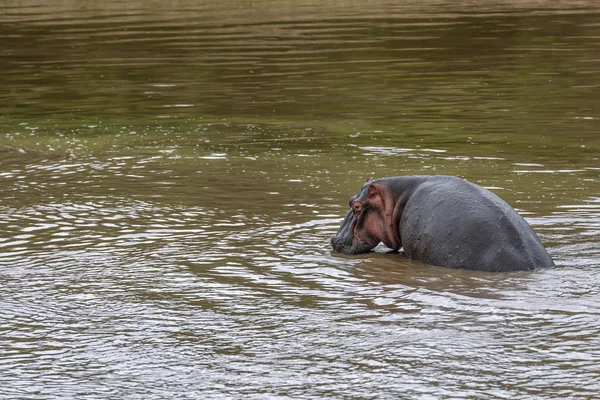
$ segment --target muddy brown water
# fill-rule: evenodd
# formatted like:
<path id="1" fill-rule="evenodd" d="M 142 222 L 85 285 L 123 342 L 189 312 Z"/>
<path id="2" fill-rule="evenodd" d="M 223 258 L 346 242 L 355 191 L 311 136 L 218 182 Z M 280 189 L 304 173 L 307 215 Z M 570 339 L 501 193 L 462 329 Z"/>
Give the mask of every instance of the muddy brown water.
<path id="1" fill-rule="evenodd" d="M 595 398 L 600 392 L 600 6 L 594 1 L 402 2 L 369 1 L 265 1 L 89 2 L 0 1 L 0 399 L 208 398 L 504 398 L 508 399 Z M 558 266 L 548 272 L 491 274 L 432 267 L 378 250 L 351 258 L 332 253 L 328 242 L 347 210 L 347 200 L 368 176 L 451 174 L 476 182 L 503 197 L 532 224 Z"/>

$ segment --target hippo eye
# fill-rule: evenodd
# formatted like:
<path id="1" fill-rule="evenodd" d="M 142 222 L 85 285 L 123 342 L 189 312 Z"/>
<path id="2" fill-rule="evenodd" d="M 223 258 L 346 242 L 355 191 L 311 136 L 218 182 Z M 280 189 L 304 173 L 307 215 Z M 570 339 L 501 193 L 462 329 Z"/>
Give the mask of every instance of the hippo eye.
<path id="1" fill-rule="evenodd" d="M 363 206 L 362 202 L 358 201 L 354 201 L 351 206 L 355 214 L 357 214 L 361 212 L 363 208 Z"/>

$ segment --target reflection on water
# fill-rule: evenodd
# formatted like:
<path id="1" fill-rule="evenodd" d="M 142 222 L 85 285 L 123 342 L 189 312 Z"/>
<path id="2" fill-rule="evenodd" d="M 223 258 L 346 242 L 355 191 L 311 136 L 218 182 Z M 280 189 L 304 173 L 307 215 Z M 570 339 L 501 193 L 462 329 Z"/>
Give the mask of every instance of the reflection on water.
<path id="1" fill-rule="evenodd" d="M 5 398 L 172 398 L 241 398 L 592 398 L 599 392 L 600 326 L 600 200 L 597 90 L 600 10 L 594 2 L 505 2 L 501 4 L 347 2 L 253 2 L 210 4 L 184 1 L 166 5 L 113 1 L 100 4 L 25 1 L 0 3 L 0 82 L 6 93 L 0 99 L 0 380 Z M 400 174 L 454 174 L 481 184 L 503 197 L 529 220 L 556 261 L 557 269 L 532 273 L 494 274 L 431 267 L 381 250 L 354 258 L 331 253 L 328 242 L 346 212 L 347 200 L 366 178 Z"/>

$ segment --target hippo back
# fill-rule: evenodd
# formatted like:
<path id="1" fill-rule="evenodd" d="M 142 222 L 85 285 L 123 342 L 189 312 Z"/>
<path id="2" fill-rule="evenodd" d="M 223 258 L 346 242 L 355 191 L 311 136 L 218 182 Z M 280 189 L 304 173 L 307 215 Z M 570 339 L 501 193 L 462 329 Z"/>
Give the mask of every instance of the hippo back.
<path id="1" fill-rule="evenodd" d="M 426 180 L 418 186 L 406 204 L 400 222 L 400 232 L 403 248 L 408 257 L 433 265 L 490 271 L 532 270 L 536 268 L 553 267 L 554 263 L 530 225 L 507 203 L 486 189 L 456 177 L 438 176 Z"/>

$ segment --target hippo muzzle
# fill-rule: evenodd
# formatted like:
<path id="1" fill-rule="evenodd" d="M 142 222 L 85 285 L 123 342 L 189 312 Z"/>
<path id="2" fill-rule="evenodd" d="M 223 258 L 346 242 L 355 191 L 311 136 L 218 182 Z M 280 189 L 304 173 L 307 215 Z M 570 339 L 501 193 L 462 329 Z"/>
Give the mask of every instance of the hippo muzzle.
<path id="1" fill-rule="evenodd" d="M 366 241 L 363 239 L 355 236 L 355 230 L 358 220 L 352 210 L 350 210 L 343 221 L 339 231 L 331 238 L 330 242 L 334 250 L 338 252 L 350 255 L 364 253 L 368 252 L 378 244 L 371 241 Z"/>

